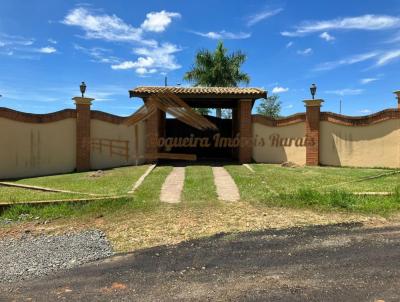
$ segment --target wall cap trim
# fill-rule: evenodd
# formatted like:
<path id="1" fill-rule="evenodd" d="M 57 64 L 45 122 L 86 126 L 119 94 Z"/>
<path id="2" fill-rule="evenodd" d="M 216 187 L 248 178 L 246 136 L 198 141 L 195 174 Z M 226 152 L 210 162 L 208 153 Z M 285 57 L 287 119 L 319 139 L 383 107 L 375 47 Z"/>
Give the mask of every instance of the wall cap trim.
<path id="1" fill-rule="evenodd" d="M 0 118 L 4 118 L 16 121 L 28 123 L 47 123 L 54 122 L 70 118 L 76 118 L 76 109 L 65 109 L 60 111 L 44 114 L 35 114 L 17 111 L 15 110 L 3 107 L 0 107 Z"/>
<path id="2" fill-rule="evenodd" d="M 366 126 L 371 125 L 385 121 L 393 119 L 400 119 L 400 109 L 385 109 L 387 110 L 380 111 L 369 115 L 361 116 L 348 116 L 330 112 L 321 112 L 321 121 L 326 121 L 337 124 L 349 126 Z"/>
<path id="3" fill-rule="evenodd" d="M 285 117 L 276 119 L 258 114 L 252 115 L 252 123 L 257 123 L 268 126 L 273 127 L 281 127 L 295 124 L 305 122 L 306 120 L 306 114 L 304 113 L 298 113 Z"/>
<path id="4" fill-rule="evenodd" d="M 91 105 L 93 100 L 95 100 L 94 98 L 78 97 L 73 97 L 72 100 L 74 100 L 76 105 Z"/>
<path id="5" fill-rule="evenodd" d="M 115 115 L 101 111 L 93 110 L 91 110 L 91 120 L 98 120 L 115 124 L 121 124 L 125 122 L 129 117 L 126 117 Z"/>
<path id="6" fill-rule="evenodd" d="M 306 107 L 321 107 L 323 102 L 325 101 L 322 99 L 310 99 L 302 101 L 304 102 Z"/>

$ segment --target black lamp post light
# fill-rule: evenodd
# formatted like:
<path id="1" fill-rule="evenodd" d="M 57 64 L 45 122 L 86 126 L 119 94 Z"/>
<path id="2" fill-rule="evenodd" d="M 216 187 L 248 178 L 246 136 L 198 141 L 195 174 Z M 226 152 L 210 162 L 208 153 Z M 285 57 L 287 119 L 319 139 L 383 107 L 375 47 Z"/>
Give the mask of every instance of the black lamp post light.
<path id="1" fill-rule="evenodd" d="M 312 84 L 310 88 L 311 96 L 312 94 L 312 99 L 314 100 L 317 88 L 318 87 L 314 84 Z"/>
<path id="2" fill-rule="evenodd" d="M 86 87 L 87 87 L 85 83 L 86 82 L 82 82 L 80 86 L 80 91 L 82 95 L 82 99 L 83 98 L 86 91 Z"/>

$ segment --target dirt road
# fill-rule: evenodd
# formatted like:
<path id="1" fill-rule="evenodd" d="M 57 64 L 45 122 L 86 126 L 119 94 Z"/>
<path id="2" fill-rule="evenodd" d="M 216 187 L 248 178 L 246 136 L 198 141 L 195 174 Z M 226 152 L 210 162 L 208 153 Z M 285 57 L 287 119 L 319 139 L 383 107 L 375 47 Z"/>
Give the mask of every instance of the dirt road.
<path id="1" fill-rule="evenodd" d="M 254 232 L 235 234 L 222 234 L 209 238 L 187 242 L 172 246 L 163 246 L 114 257 L 90 264 L 43 279 L 14 284 L 0 284 L 0 300 L 24 300 L 31 297 L 35 301 L 55 301 L 61 299 L 72 301 L 230 301 L 400 301 L 400 227 L 389 227 L 368 229 L 356 224 Z"/>

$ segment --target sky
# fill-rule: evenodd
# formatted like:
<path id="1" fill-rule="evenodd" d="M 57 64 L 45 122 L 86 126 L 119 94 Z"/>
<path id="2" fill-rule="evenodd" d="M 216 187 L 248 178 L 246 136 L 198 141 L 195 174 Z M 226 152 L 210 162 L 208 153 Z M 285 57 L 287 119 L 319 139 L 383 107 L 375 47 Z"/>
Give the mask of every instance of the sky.
<path id="1" fill-rule="evenodd" d="M 164 85 L 164 77 L 168 77 L 168 85 L 191 85 L 183 80 L 183 76 L 192 66 L 196 51 L 203 49 L 214 49 L 220 39 L 230 51 L 242 51 L 248 56 L 242 68 L 252 78 L 248 86 L 264 88 L 270 94 L 278 94 L 282 103 L 282 116 L 304 111 L 303 99 L 310 99 L 309 87 L 313 82 L 318 86 L 317 97 L 324 99 L 323 111 L 339 112 L 339 103 L 342 102 L 342 115 L 364 115 L 388 108 L 397 107 L 393 91 L 400 90 L 400 0 L 304 1 L 285 0 L 257 1 L 208 1 L 127 1 L 115 0 L 111 1 L 21 0 L 0 0 L 0 102 L 0 107 L 6 107 L 25 112 L 46 113 L 74 107 L 72 97 L 79 95 L 79 83 L 84 80 L 88 86 L 86 96 L 95 98 L 92 108 L 119 115 L 131 115 L 143 102 L 138 98 L 129 99 L 128 90 L 140 85 Z"/>

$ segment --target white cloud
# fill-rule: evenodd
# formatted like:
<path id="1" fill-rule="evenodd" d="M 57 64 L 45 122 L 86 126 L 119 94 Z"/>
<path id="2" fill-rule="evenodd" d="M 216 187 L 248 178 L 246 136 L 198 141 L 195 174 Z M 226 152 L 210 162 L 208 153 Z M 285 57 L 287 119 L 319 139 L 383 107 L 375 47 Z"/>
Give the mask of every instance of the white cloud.
<path id="1" fill-rule="evenodd" d="M 118 58 L 109 54 L 113 51 L 112 50 L 99 47 L 86 48 L 76 44 L 74 46 L 75 49 L 80 51 L 86 54 L 92 58 L 92 61 L 97 62 L 103 63 L 116 64 L 122 61 Z"/>
<path id="2" fill-rule="evenodd" d="M 85 37 L 91 39 L 100 39 L 108 41 L 127 42 L 138 42 L 147 45 L 156 45 L 157 41 L 144 39 L 143 35 L 143 31 L 161 32 L 165 30 L 174 18 L 180 17 L 180 13 L 162 11 L 158 12 L 151 12 L 146 15 L 146 18 L 139 28 L 138 28 L 126 23 L 121 19 L 115 15 L 98 14 L 83 7 L 79 7 L 70 11 L 65 17 L 62 23 L 67 25 L 79 27 L 85 31 Z"/>
<path id="3" fill-rule="evenodd" d="M 363 93 L 363 89 L 350 89 L 346 88 L 347 89 L 334 90 L 330 90 L 325 92 L 329 94 L 334 94 L 342 96 L 351 95 L 358 95 Z"/>
<path id="4" fill-rule="evenodd" d="M 360 80 L 360 83 L 364 85 L 378 80 L 378 78 L 364 78 Z"/>
<path id="5" fill-rule="evenodd" d="M 307 48 L 303 50 L 299 50 L 298 49 L 297 54 L 307 56 L 307 55 L 311 55 L 313 52 L 312 48 Z"/>
<path id="6" fill-rule="evenodd" d="M 59 43 L 55 40 L 51 38 L 50 39 L 49 37 L 48 42 L 52 44 L 56 44 Z"/>
<path id="7" fill-rule="evenodd" d="M 152 69 L 148 69 L 143 67 L 140 67 L 136 69 L 136 72 L 141 75 L 156 73 L 157 71 L 157 69 L 153 68 Z"/>
<path id="8" fill-rule="evenodd" d="M 222 39 L 245 39 L 251 37 L 251 33 L 240 32 L 238 33 L 234 33 L 223 30 L 222 30 L 218 32 L 212 32 L 212 31 L 207 33 L 197 32 L 193 32 L 193 33 L 203 37 L 207 37 L 207 38 L 219 40 Z"/>
<path id="9" fill-rule="evenodd" d="M 332 61 L 323 63 L 318 65 L 314 70 L 317 71 L 331 70 L 341 66 L 354 64 L 368 60 L 377 57 L 379 53 L 377 52 L 368 52 L 370 53 L 366 53 L 354 55 L 337 61 Z"/>
<path id="10" fill-rule="evenodd" d="M 324 32 L 320 34 L 319 37 L 327 41 L 327 42 L 335 40 L 335 37 L 331 36 L 328 32 Z"/>
<path id="11" fill-rule="evenodd" d="M 278 14 L 284 10 L 281 8 L 276 8 L 278 9 L 270 10 L 268 9 L 256 14 L 252 15 L 248 17 L 247 26 L 252 26 L 261 21 L 265 19 L 269 18 Z"/>
<path id="12" fill-rule="evenodd" d="M 135 62 L 131 61 L 124 61 L 124 62 L 112 65 L 111 68 L 115 70 L 121 70 L 132 69 L 136 67 Z"/>
<path id="13" fill-rule="evenodd" d="M 45 47 L 43 47 L 39 49 L 36 50 L 39 52 L 45 54 L 51 54 L 57 52 L 56 48 L 49 46 Z"/>
<path id="14" fill-rule="evenodd" d="M 372 111 L 369 109 L 363 109 L 359 111 L 360 113 L 365 114 L 370 114 Z"/>
<path id="15" fill-rule="evenodd" d="M 0 33 L 0 45 L 1 47 L 10 46 L 10 47 L 15 46 L 30 46 L 34 44 L 35 40 L 31 38 L 27 38 L 19 36 L 9 35 L 2 33 Z"/>
<path id="16" fill-rule="evenodd" d="M 141 28 L 146 31 L 157 32 L 161 32 L 165 31 L 165 30 L 171 22 L 173 17 L 174 18 L 178 18 L 182 16 L 178 13 L 172 12 L 167 12 L 163 10 L 159 12 L 151 12 L 146 15 L 146 17 L 145 21 L 141 24 Z"/>
<path id="17" fill-rule="evenodd" d="M 398 32 L 389 40 L 385 42 L 389 43 L 396 43 L 400 41 L 400 32 Z"/>
<path id="18" fill-rule="evenodd" d="M 318 65 L 314 68 L 314 71 L 322 71 L 331 70 L 337 68 L 341 66 L 351 65 L 362 62 L 374 59 L 376 61 L 373 67 L 380 67 L 393 62 L 398 59 L 400 59 L 400 48 L 395 50 L 391 50 L 381 51 L 378 50 L 367 53 L 359 54 L 351 56 L 347 58 L 336 61 L 332 61 L 323 63 Z"/>
<path id="19" fill-rule="evenodd" d="M 400 58 L 400 50 L 390 50 L 392 51 L 388 51 L 381 54 L 376 63 L 377 66 L 382 66 L 387 64 L 395 60 Z"/>
<path id="20" fill-rule="evenodd" d="M 91 48 L 86 48 L 79 46 L 75 46 L 76 49 L 82 51 L 92 57 L 93 61 L 111 64 L 111 69 L 118 70 L 134 69 L 138 75 L 150 74 L 162 71 L 174 70 L 181 67 L 176 61 L 174 53 L 181 51 L 179 47 L 171 43 L 163 43 L 160 45 L 157 41 L 145 39 L 143 35 L 147 32 L 161 32 L 165 30 L 172 21 L 172 19 L 180 17 L 179 13 L 168 12 L 164 11 L 147 13 L 145 20 L 138 29 L 127 23 L 115 15 L 100 14 L 83 7 L 79 7 L 70 11 L 62 22 L 67 25 L 79 27 L 85 31 L 85 37 L 89 39 L 99 39 L 114 42 L 131 42 L 138 43 L 141 47 L 134 49 L 134 54 L 139 56 L 136 60 L 123 60 L 117 57 L 110 55 L 111 51 L 106 49 L 97 47 Z"/>
<path id="21" fill-rule="evenodd" d="M 294 31 L 285 31 L 281 33 L 284 36 L 294 37 L 295 36 L 303 36 L 307 34 L 324 31 L 331 30 L 376 30 L 381 30 L 400 27 L 400 18 L 386 15 L 373 15 L 370 14 L 366 15 L 354 17 L 340 18 L 330 20 L 310 22 L 305 22 L 301 25 L 297 26 Z"/>
<path id="22" fill-rule="evenodd" d="M 272 93 L 276 94 L 281 93 L 283 93 L 289 91 L 289 88 L 285 88 L 280 86 L 277 86 L 272 89 Z"/>
<path id="23" fill-rule="evenodd" d="M 294 105 L 292 104 L 288 104 L 288 105 L 283 108 L 286 109 L 290 109 L 294 108 Z"/>
<path id="24" fill-rule="evenodd" d="M 160 46 L 154 47 L 137 48 L 133 50 L 135 54 L 140 55 L 136 61 L 125 61 L 121 63 L 112 65 L 111 68 L 115 70 L 134 69 L 139 74 L 144 75 L 142 74 L 154 73 L 160 70 L 175 70 L 181 67 L 176 61 L 174 53 L 178 52 L 182 49 L 173 44 L 168 43 L 164 43 Z"/>
<path id="25" fill-rule="evenodd" d="M 286 44 L 286 48 L 288 48 L 292 47 L 294 43 L 291 41 Z"/>
<path id="26" fill-rule="evenodd" d="M 108 41 L 129 42 L 138 42 L 150 45 L 154 45 L 157 43 L 152 40 L 147 40 L 143 39 L 142 34 L 143 30 L 140 28 L 136 28 L 126 23 L 121 19 L 115 15 L 98 15 L 82 7 L 73 9 L 69 12 L 62 22 L 67 25 L 79 27 L 85 31 L 85 37 L 91 39 L 100 39 Z"/>

